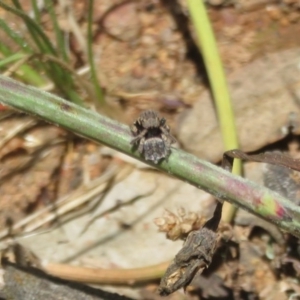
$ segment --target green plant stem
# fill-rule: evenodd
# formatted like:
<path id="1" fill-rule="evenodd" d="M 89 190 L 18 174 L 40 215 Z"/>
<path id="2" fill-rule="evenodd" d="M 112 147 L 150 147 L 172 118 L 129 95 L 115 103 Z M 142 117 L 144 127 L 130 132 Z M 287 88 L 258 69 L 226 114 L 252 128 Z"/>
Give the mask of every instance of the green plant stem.
<path id="1" fill-rule="evenodd" d="M 18 52 L 19 53 L 13 53 L 11 49 L 7 46 L 3 44 L 0 47 L 0 52 L 7 58 L 3 58 L 0 63 L 1 67 L 8 63 L 10 63 L 16 60 L 20 59 L 24 56 L 29 53 L 33 53 L 33 50 L 25 39 L 8 26 L 8 25 L 4 20 L 0 18 L 0 28 L 22 49 L 25 53 Z M 23 65 L 19 68 L 20 72 L 16 75 L 25 82 L 30 83 L 36 86 L 41 86 L 44 84 L 44 80 L 41 77 L 38 72 L 28 65 Z"/>
<path id="2" fill-rule="evenodd" d="M 16 61 L 20 61 L 19 60 L 24 58 L 26 55 L 26 54 L 19 52 L 12 54 L 0 60 L 0 68 L 1 68 Z"/>
<path id="3" fill-rule="evenodd" d="M 211 24 L 203 0 L 187 0 L 188 7 L 198 40 L 200 44 L 201 52 L 203 56 L 211 87 L 216 106 L 219 121 L 225 148 L 225 150 L 236 149 L 238 148 L 238 140 L 236 128 L 234 120 L 234 115 L 229 92 L 224 71 Z M 230 222 L 235 212 L 235 207 L 226 205 L 223 209 L 222 220 Z M 234 174 L 241 174 L 241 160 L 235 160 L 233 171 Z"/>
<path id="4" fill-rule="evenodd" d="M 37 1 L 38 0 L 31 0 L 32 7 L 34 12 L 34 18 L 35 22 L 39 25 L 41 24 L 41 16 Z"/>
<path id="5" fill-rule="evenodd" d="M 44 80 L 43 79 L 33 68 L 26 64 L 22 64 L 19 68 L 19 72 L 15 75 L 19 78 L 24 82 L 32 84 L 36 86 L 41 86 L 45 84 Z M 11 63 L 20 61 L 24 59 L 27 55 L 19 52 L 12 55 L 10 49 L 7 48 L 3 51 L 8 56 L 0 60 L 0 69 Z M 1 53 L 3 49 L 0 49 Z"/>
<path id="6" fill-rule="evenodd" d="M 0 1 L 0 6 L 6 10 L 9 11 L 23 19 L 24 22 L 27 27 L 27 28 L 35 42 L 38 46 L 41 52 L 50 53 L 48 54 L 57 55 L 56 51 L 51 42 L 44 32 L 42 28 L 32 19 L 25 13 L 24 12 L 19 1 L 20 0 L 12 0 L 12 1 L 16 8 L 10 6 L 6 4 L 2 1 Z"/>
<path id="7" fill-rule="evenodd" d="M 274 223 L 279 227 L 300 238 L 300 207 L 295 204 L 284 197 L 264 187 L 238 176 L 232 174 L 208 162 L 201 160 L 190 154 L 178 149 L 172 149 L 172 152 L 168 159 L 163 161 L 157 165 L 147 162 L 146 163 L 155 167 L 173 176 L 208 192 L 220 199 L 224 199 L 261 217 L 269 221 Z M 89 110 L 50 94 L 39 90 L 33 87 L 27 86 L 9 78 L 0 75 L 0 100 L 3 104 L 8 105 L 25 112 L 29 113 L 46 121 L 56 124 L 72 131 L 80 135 L 106 145 L 142 161 L 144 161 L 140 154 L 135 150 L 132 149 L 130 142 L 132 138 L 129 127 L 120 123 L 98 114 L 95 111 Z"/>
<path id="8" fill-rule="evenodd" d="M 19 72 L 16 73 L 16 77 L 20 79 L 24 82 L 38 87 L 45 85 L 46 80 L 33 68 L 30 66 L 26 64 L 25 64 L 21 66 L 20 65 Z"/>
<path id="9" fill-rule="evenodd" d="M 53 0 L 47 0 L 46 2 L 47 6 L 52 22 L 52 23 L 56 37 L 56 43 L 58 50 L 59 56 L 65 60 L 67 63 L 69 60 L 67 53 L 64 39 L 63 34 L 59 26 L 57 18 L 53 5 L 54 5 Z"/>
<path id="10" fill-rule="evenodd" d="M 56 50 L 47 36 L 37 22 L 32 19 L 24 12 L 19 0 L 11 0 L 15 7 L 9 6 L 5 2 L 0 0 L 0 7 L 16 15 L 22 19 L 27 27 L 27 28 L 40 52 L 44 54 L 49 54 L 53 56 L 58 56 Z M 61 67 L 52 62 L 47 63 L 43 64 L 44 69 L 46 72 L 49 78 L 51 78 L 57 88 L 65 94 L 72 101 L 78 104 L 83 105 L 83 101 L 79 95 L 75 92 L 73 81 L 69 73 L 64 71 Z"/>
<path id="11" fill-rule="evenodd" d="M 33 53 L 33 50 L 25 39 L 14 30 L 8 26 L 8 25 L 1 17 L 0 20 L 0 28 L 22 49 L 25 53 Z"/>

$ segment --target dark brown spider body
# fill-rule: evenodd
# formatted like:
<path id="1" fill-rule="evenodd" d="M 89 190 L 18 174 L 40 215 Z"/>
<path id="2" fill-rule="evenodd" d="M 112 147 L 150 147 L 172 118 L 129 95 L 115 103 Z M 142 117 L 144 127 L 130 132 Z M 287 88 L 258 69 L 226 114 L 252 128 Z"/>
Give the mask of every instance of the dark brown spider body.
<path id="1" fill-rule="evenodd" d="M 156 164 L 160 159 L 167 158 L 170 153 L 171 144 L 175 142 L 175 138 L 171 135 L 169 127 L 166 125 L 166 121 L 164 118 L 160 118 L 156 112 L 152 110 L 148 110 L 143 112 L 142 112 L 138 119 L 135 121 L 131 127 L 131 131 L 135 137 L 131 142 L 131 144 L 138 144 L 138 151 L 143 155 L 146 160 L 152 161 Z"/>

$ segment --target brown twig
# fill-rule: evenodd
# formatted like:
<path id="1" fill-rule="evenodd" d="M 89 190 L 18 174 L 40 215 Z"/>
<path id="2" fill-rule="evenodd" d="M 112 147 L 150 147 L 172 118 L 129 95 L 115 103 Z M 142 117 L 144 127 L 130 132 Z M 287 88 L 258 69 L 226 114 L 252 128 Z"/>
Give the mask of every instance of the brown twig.
<path id="1" fill-rule="evenodd" d="M 128 269 L 106 269 L 92 268 L 73 266 L 65 264 L 59 264 L 53 263 L 43 264 L 43 270 L 50 275 L 56 276 L 63 279 L 79 282 L 85 283 L 104 284 L 134 284 L 147 281 L 156 280 L 162 277 L 168 266 L 170 262 L 165 262 L 160 264 L 154 265 L 147 267 Z"/>

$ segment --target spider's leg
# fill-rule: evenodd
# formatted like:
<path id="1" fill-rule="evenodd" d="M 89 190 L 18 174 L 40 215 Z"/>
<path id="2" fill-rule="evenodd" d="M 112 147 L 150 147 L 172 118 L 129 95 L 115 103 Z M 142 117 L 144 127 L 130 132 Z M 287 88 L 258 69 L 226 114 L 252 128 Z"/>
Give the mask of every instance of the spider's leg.
<path id="1" fill-rule="evenodd" d="M 138 131 L 137 122 L 133 123 L 135 124 L 130 125 L 130 130 L 134 136 L 137 135 Z"/>
<path id="2" fill-rule="evenodd" d="M 163 127 L 160 127 L 161 130 L 163 134 L 171 140 L 170 145 L 177 142 L 177 141 L 174 136 L 170 133 L 170 129 L 167 125 Z"/>
<path id="3" fill-rule="evenodd" d="M 166 122 L 166 119 L 165 118 L 161 118 L 160 123 L 161 126 L 164 126 Z"/>
<path id="4" fill-rule="evenodd" d="M 143 131 L 138 134 L 138 135 L 134 137 L 135 138 L 131 140 L 130 144 L 134 144 L 144 137 L 147 132 L 147 129 L 144 129 Z"/>
<path id="5" fill-rule="evenodd" d="M 142 154 L 144 150 L 145 137 L 142 137 L 140 140 L 140 142 L 138 148 L 138 152 Z"/>
<path id="6" fill-rule="evenodd" d="M 164 134 L 162 134 L 162 138 L 164 142 L 164 150 L 163 148 L 164 157 L 167 158 L 171 150 L 170 147 L 172 143 L 168 137 Z"/>

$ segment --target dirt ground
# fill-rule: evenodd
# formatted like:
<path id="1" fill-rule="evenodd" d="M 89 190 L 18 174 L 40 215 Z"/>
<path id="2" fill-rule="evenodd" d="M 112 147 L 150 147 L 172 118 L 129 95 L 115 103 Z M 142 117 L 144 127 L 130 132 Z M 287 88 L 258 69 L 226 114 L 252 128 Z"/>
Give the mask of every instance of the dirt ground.
<path id="1" fill-rule="evenodd" d="M 164 232 L 182 226 L 197 227 L 211 214 L 214 200 L 209 194 L 160 172 L 111 149 L 77 137 L 63 129 L 1 107 L 0 134 L 0 229 L 0 244 L 2 250 L 14 241 L 33 252 L 44 265 L 57 263 L 75 266 L 99 268 L 108 276 L 93 282 L 96 286 L 137 299 L 157 300 L 162 299 L 156 292 L 163 269 L 168 261 L 172 260 L 182 245 L 182 240 L 170 241 Z M 208 88 L 207 77 L 188 12 L 186 1 L 156 0 L 124 1 L 108 0 L 94 0 L 93 46 L 98 76 L 105 93 L 106 101 L 115 113 L 113 117 L 129 126 L 143 110 L 153 109 L 166 118 L 179 147 L 203 159 L 219 165 L 224 149 L 213 100 Z M 249 152 L 282 151 L 299 158 L 300 109 L 300 0 L 207 0 L 206 3 L 230 89 L 241 150 Z M 297 239 L 279 231 L 275 226 L 239 210 L 232 223 L 232 233 L 229 239 L 221 241 L 210 267 L 195 278 L 186 291 L 180 290 L 164 299 L 220 299 L 260 299 L 269 300 L 300 299 L 299 273 L 300 269 L 300 247 Z M 85 42 L 87 25 L 87 1 L 79 0 L 70 1 L 60 0 L 55 7 L 59 23 L 68 38 L 73 67 L 84 80 L 89 80 Z M 298 175 L 292 171 L 273 168 L 259 163 L 244 163 L 244 173 L 246 177 L 282 192 L 279 186 L 283 184 L 291 200 L 298 201 L 300 188 Z M 0 17 L 24 36 L 28 34 L 17 18 L 1 8 Z M 41 23 L 47 35 L 55 40 L 49 15 L 44 12 Z M 142 272 L 159 274 L 154 279 L 139 281 Z M 120 269 L 130 270 L 140 267 L 141 273 L 129 273 L 127 281 Z M 3 43 L 16 47 L 1 29 L 0 38 Z M 32 13 L 31 0 L 21 2 L 28 13 Z M 82 93 L 91 108 L 101 111 L 87 95 Z M 44 89 L 53 92 L 57 92 L 50 83 Z"/>

